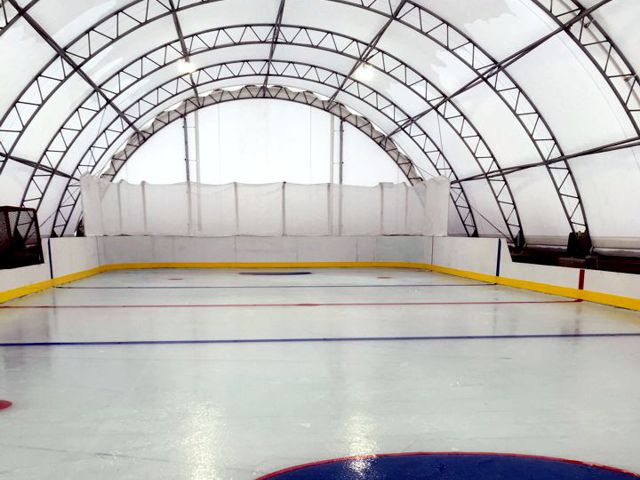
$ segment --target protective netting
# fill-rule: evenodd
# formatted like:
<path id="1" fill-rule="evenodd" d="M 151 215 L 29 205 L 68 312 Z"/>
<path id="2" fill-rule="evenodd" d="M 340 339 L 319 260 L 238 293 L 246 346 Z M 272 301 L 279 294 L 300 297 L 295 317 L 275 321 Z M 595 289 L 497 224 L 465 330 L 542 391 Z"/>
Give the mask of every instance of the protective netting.
<path id="1" fill-rule="evenodd" d="M 386 184 L 370 187 L 324 184 L 307 185 L 286 183 L 209 185 L 188 183 L 163 185 L 112 183 L 93 177 L 85 177 L 81 180 L 85 230 L 88 235 L 163 235 L 186 236 L 222 236 L 245 235 L 258 236 L 393 235 L 422 235 L 429 224 L 427 185 Z"/>
<path id="2" fill-rule="evenodd" d="M 44 261 L 36 213 L 33 209 L 10 207 L 0 207 L 0 269 L 14 268 L 43 263 Z"/>

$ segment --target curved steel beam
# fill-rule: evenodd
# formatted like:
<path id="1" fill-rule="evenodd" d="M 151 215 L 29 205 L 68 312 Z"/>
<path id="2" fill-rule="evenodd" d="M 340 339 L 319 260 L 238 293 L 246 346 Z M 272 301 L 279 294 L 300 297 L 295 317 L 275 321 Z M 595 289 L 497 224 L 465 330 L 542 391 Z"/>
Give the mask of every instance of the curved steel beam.
<path id="1" fill-rule="evenodd" d="M 364 134 L 380 147 L 401 169 L 404 175 L 412 184 L 416 184 L 415 172 L 411 172 L 412 162 L 405 154 L 401 152 L 391 138 L 378 130 L 367 118 L 353 113 L 346 107 L 340 103 L 323 100 L 310 91 L 297 91 L 281 86 L 273 86 L 261 87 L 253 85 L 231 90 L 217 89 L 204 96 L 192 97 L 187 99 L 175 110 L 160 112 L 145 130 L 150 135 L 143 137 L 133 135 L 126 143 L 124 148 L 112 156 L 110 160 L 110 168 L 100 176 L 110 180 L 114 179 L 126 163 L 136 152 L 143 145 L 160 131 L 172 123 L 197 110 L 207 107 L 240 100 L 263 99 L 287 101 L 312 107 L 324 111 L 349 124 Z"/>
<path id="2" fill-rule="evenodd" d="M 470 68 L 479 74 L 498 62 L 462 32 L 426 8 L 412 1 L 407 1 L 399 11 L 389 2 L 370 2 L 366 0 L 326 0 L 375 12 L 419 32 L 450 52 Z M 157 0 L 140 0 L 134 4 L 146 3 L 146 9 L 135 9 L 133 4 L 129 4 L 87 30 L 68 45 L 64 50 L 81 65 L 114 42 L 150 22 L 175 13 Z M 502 72 L 486 83 L 494 90 L 517 118 L 543 159 L 549 159 L 563 154 L 558 143 L 544 119 L 524 92 L 507 72 Z M 576 184 L 567 164 L 561 162 L 548 169 L 553 183 L 561 199 L 562 205 L 572 230 L 587 229 L 586 219 Z M 45 89 L 37 80 L 32 83 L 38 87 L 31 91 L 32 97 L 28 103 L 31 107 L 20 110 L 28 110 L 35 105 L 37 110 L 44 96 L 50 96 L 58 87 L 54 85 L 57 80 L 64 81 L 66 65 L 54 58 L 42 72 L 43 78 L 48 78 Z M 503 198 L 508 186 L 505 180 L 502 185 L 491 186 L 493 193 Z M 178 10 L 223 0 L 201 0 L 178 6 Z M 11 137 L 0 148 L 12 148 L 17 142 L 15 132 L 5 131 Z M 11 117 L 23 123 L 15 105 Z M 1 133 L 5 121 L 0 123 Z M 497 164 L 494 171 L 499 171 Z M 513 215 L 507 214 L 507 219 Z"/>
<path id="3" fill-rule="evenodd" d="M 369 51 L 369 64 L 403 85 L 428 104 L 432 104 L 443 98 L 444 94 L 424 76 L 394 56 L 376 48 L 371 48 L 355 39 L 324 30 L 280 24 L 277 43 L 318 49 L 355 59 L 365 50 Z M 487 177 L 497 205 L 513 239 L 521 229 L 518 213 L 509 187 L 499 175 L 488 175 L 499 171 L 500 167 L 491 150 L 474 125 L 458 108 L 453 102 L 447 102 L 436 111 L 461 139 L 462 143 L 476 162 L 480 172 Z M 176 42 L 170 42 L 134 60 L 100 85 L 111 100 L 124 93 L 147 75 L 152 74 L 182 58 Z M 191 57 L 216 49 L 241 45 L 260 44 L 272 37 L 275 26 L 270 23 L 247 26 L 216 28 L 186 37 L 185 44 L 198 46 L 187 51 Z M 96 117 L 101 110 L 94 108 L 96 98 L 91 94 L 67 119 L 50 142 L 39 161 L 59 165 L 63 162 L 67 151 L 71 148 L 82 129 Z M 42 198 L 42 182 L 45 177 L 41 172 L 34 172 L 24 194 L 23 203 L 37 209 Z M 346 82 L 349 77 L 343 76 L 337 91 L 354 87 L 353 80 Z M 265 76 L 270 74 L 269 64 Z M 416 127 L 408 124 L 409 130 Z M 188 81 L 193 82 L 192 74 Z"/>
<path id="4" fill-rule="evenodd" d="M 228 62 L 203 68 L 195 77 L 201 88 L 221 80 L 263 76 L 269 60 L 257 60 Z M 177 77 L 143 95 L 124 110 L 137 122 L 161 106 L 188 91 L 188 82 Z M 336 88 L 342 79 L 343 74 L 309 64 L 272 60 L 272 77 L 289 78 Z M 118 141 L 128 128 L 116 118 L 112 123 L 106 126 L 83 156 L 77 170 L 79 174 L 91 172 L 100 162 L 105 153 Z M 392 125 L 397 125 L 409 115 L 381 94 L 356 82 L 347 89 L 344 94 L 363 102 L 382 114 Z M 417 148 L 422 151 L 437 173 L 452 179 L 458 179 L 446 158 L 427 134 L 417 126 L 412 129 L 405 129 L 405 133 Z M 452 192 L 452 198 L 464 227 L 469 235 L 474 234 L 476 230 L 474 218 L 464 191 L 460 188 Z M 417 174 L 408 175 L 412 183 L 421 180 Z M 69 203 L 63 198 L 61 203 Z"/>

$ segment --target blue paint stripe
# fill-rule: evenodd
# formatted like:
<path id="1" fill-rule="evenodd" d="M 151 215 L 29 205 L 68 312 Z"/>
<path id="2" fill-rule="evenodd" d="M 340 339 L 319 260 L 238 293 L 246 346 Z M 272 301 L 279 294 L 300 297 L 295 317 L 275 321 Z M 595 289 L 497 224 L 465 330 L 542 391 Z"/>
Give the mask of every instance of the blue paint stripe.
<path id="1" fill-rule="evenodd" d="M 58 286 L 57 289 L 84 289 L 88 290 L 109 289 L 117 290 L 124 289 L 285 289 L 308 288 L 322 288 L 326 289 L 333 288 L 383 288 L 396 287 L 400 288 L 405 287 L 417 288 L 438 287 L 480 287 L 493 286 L 496 284 L 484 283 L 478 283 L 476 284 L 403 284 L 381 285 L 293 285 L 245 286 Z"/>
<path id="2" fill-rule="evenodd" d="M 184 345 L 207 344 L 248 344 L 271 343 L 310 343 L 333 342 L 378 342 L 401 341 L 441 341 L 464 340 L 512 340 L 529 339 L 598 338 L 619 338 L 640 337 L 640 332 L 624 332 L 622 333 L 598 333 L 576 334 L 538 334 L 504 335 L 428 336 L 394 336 L 372 337 L 327 337 L 277 338 L 235 339 L 180 340 L 164 340 L 98 341 L 81 342 L 65 341 L 54 342 L 0 343 L 0 347 L 33 347 L 56 346 L 105 346 L 148 345 Z"/>

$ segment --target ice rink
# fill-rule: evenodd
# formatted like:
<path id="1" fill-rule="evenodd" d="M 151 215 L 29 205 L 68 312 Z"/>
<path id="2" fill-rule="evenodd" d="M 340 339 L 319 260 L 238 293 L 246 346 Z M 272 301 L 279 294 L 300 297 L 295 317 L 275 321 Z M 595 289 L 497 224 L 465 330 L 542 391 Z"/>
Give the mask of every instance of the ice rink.
<path id="1" fill-rule="evenodd" d="M 0 479 L 250 479 L 291 465 L 353 455 L 421 451 L 509 452 L 553 456 L 604 464 L 640 473 L 640 313 L 467 280 L 426 271 L 373 269 L 263 270 L 144 270 L 106 273 L 0 305 L 0 396 L 15 403 L 0 413 Z"/>

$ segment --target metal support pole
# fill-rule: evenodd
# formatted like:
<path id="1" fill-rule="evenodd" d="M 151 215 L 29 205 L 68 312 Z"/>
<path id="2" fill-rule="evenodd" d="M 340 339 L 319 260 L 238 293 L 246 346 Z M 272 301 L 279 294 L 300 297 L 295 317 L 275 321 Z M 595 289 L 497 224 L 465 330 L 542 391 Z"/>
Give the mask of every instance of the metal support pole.
<path id="1" fill-rule="evenodd" d="M 189 160 L 189 141 L 188 124 L 187 117 L 186 114 L 183 118 L 184 149 L 185 153 L 185 168 L 186 172 L 187 194 L 187 201 L 188 205 L 187 214 L 188 215 L 187 222 L 187 231 L 188 235 L 192 235 L 192 202 L 191 179 Z"/>
<path id="2" fill-rule="evenodd" d="M 202 182 L 201 175 L 201 154 L 200 131 L 199 110 L 194 111 L 195 142 L 195 151 L 196 173 L 196 197 L 197 205 L 196 203 L 198 226 L 198 232 L 202 233 L 202 210 L 201 187 Z"/>
<path id="3" fill-rule="evenodd" d="M 343 233 L 343 167 L 344 161 L 343 157 L 344 153 L 344 122 L 341 118 L 340 122 L 339 139 L 339 203 L 338 234 L 340 237 Z"/>
<path id="4" fill-rule="evenodd" d="M 344 120 L 340 119 L 339 142 L 339 184 L 342 185 L 343 183 L 343 176 L 344 154 Z"/>

